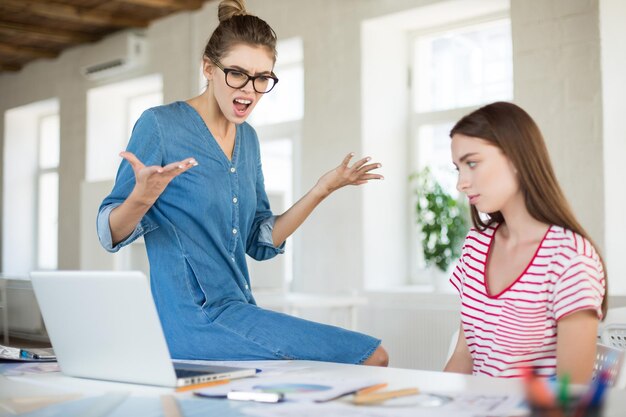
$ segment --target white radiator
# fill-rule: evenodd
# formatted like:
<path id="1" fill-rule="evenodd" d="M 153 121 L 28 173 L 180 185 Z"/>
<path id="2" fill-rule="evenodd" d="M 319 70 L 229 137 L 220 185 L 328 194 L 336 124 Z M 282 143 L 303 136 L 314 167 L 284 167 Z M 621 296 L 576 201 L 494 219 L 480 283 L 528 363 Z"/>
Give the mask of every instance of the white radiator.
<path id="1" fill-rule="evenodd" d="M 452 335 L 459 328 L 459 297 L 455 294 L 439 294 L 404 291 L 393 292 L 370 292 L 363 294 L 368 300 L 367 306 L 358 307 L 357 323 L 356 330 L 381 339 L 383 346 L 389 354 L 391 367 L 431 370 L 443 370 Z M 349 328 L 349 316 L 344 309 L 335 312 L 325 308 L 302 308 L 297 316 L 305 319 Z"/>

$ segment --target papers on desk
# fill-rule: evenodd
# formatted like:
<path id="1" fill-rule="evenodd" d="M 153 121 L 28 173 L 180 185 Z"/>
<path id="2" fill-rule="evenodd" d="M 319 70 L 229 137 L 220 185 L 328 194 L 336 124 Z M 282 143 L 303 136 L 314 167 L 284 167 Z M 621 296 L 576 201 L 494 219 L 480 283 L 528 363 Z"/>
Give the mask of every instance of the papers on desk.
<path id="1" fill-rule="evenodd" d="M 60 368 L 56 362 L 46 362 L 42 363 L 38 362 L 29 362 L 27 363 L 14 362 L 10 363 L 0 363 L 0 374 L 7 376 L 17 376 L 29 374 L 36 374 L 54 372 L 60 372 Z"/>
<path id="2" fill-rule="evenodd" d="M 296 377 L 282 376 L 269 378 L 257 377 L 235 380 L 228 384 L 203 389 L 195 392 L 197 395 L 215 398 L 225 397 L 230 391 L 251 391 L 283 393 L 286 401 L 325 402 L 356 392 L 360 389 L 380 383 L 380 380 L 349 379 L 313 377 Z"/>
<path id="3" fill-rule="evenodd" d="M 420 395 L 392 400 L 381 406 L 357 406 L 344 402 L 338 401 L 329 403 L 315 404 L 301 402 L 277 404 L 270 407 L 247 407 L 242 410 L 246 415 L 256 417 L 317 417 L 321 415 L 328 417 L 468 417 L 487 416 L 494 417 L 503 416 L 528 415 L 528 411 L 518 408 L 523 401 L 523 396 L 505 395 L 476 395 L 466 394 L 449 397 L 449 401 L 435 405 L 428 405 L 430 400 L 425 397 L 433 394 L 420 394 Z"/>

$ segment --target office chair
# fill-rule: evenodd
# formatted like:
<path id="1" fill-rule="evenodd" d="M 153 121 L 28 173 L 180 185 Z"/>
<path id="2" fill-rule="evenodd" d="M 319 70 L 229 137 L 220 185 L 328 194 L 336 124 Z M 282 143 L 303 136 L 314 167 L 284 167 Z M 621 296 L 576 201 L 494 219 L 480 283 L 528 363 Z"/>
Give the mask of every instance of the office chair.
<path id="1" fill-rule="evenodd" d="M 610 386 L 622 389 L 626 388 L 626 373 L 624 359 L 626 348 L 626 324 L 610 324 L 603 328 L 600 335 L 601 343 L 597 343 L 597 349 L 596 360 L 594 366 L 594 378 L 600 374 L 600 372 L 608 371 Z"/>
<path id="2" fill-rule="evenodd" d="M 604 345 L 606 345 L 623 350 L 626 350 L 626 323 L 624 324 L 609 324 L 603 328 L 600 335 L 601 341 Z"/>

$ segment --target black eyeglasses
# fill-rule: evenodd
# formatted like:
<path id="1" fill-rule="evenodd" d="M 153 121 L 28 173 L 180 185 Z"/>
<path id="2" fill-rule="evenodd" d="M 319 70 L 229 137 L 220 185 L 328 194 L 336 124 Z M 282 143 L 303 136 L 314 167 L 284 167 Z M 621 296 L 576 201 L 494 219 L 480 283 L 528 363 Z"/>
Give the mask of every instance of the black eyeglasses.
<path id="1" fill-rule="evenodd" d="M 252 76 L 239 70 L 231 68 L 226 68 L 217 61 L 212 59 L 211 61 L 224 72 L 226 84 L 232 88 L 238 89 L 244 87 L 251 79 L 254 90 L 258 93 L 265 94 L 272 90 L 279 80 L 274 74 L 270 75 L 264 75 Z"/>

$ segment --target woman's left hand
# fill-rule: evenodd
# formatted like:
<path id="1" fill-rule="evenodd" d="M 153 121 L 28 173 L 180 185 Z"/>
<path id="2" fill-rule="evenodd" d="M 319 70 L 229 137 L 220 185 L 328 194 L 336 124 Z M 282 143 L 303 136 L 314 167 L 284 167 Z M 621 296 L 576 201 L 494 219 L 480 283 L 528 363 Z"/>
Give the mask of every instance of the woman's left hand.
<path id="1" fill-rule="evenodd" d="M 381 167 L 381 163 L 374 163 L 368 164 L 371 158 L 367 157 L 355 162 L 350 168 L 349 163 L 354 154 L 350 153 L 344 159 L 340 165 L 322 176 L 316 185 L 324 194 L 329 194 L 338 189 L 347 185 L 360 185 L 366 183 L 370 180 L 375 179 L 381 180 L 385 178 L 379 174 L 369 173 L 372 171 Z"/>

